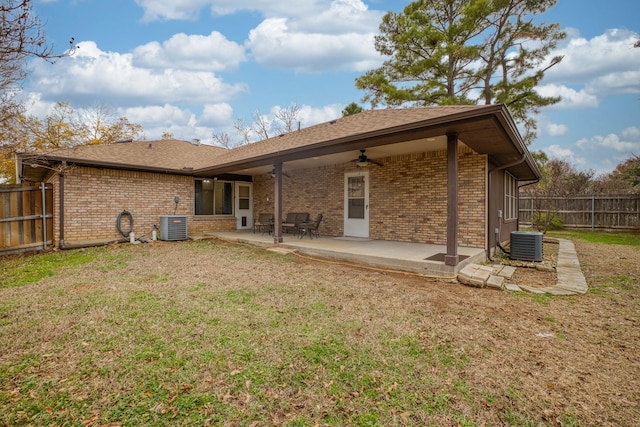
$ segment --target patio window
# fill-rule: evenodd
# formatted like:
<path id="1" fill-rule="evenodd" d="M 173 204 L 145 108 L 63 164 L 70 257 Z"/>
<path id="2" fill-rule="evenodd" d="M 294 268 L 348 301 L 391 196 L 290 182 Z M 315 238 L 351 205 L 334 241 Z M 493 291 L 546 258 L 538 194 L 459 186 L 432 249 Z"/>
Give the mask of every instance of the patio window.
<path id="1" fill-rule="evenodd" d="M 195 215 L 233 215 L 233 182 L 215 180 L 211 179 L 195 179 Z"/>
<path id="2" fill-rule="evenodd" d="M 505 189 L 504 212 L 504 220 L 513 220 L 517 218 L 518 214 L 518 194 L 517 179 L 510 174 L 505 172 Z"/>

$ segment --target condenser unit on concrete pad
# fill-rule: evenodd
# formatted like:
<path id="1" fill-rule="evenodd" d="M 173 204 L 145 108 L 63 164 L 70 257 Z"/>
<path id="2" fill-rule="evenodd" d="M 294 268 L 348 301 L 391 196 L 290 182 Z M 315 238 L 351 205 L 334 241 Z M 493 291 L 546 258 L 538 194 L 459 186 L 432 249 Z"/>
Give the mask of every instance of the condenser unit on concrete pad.
<path id="1" fill-rule="evenodd" d="M 187 240 L 187 216 L 181 216 L 169 215 L 167 216 L 160 216 L 160 240 L 167 241 Z"/>
<path id="2" fill-rule="evenodd" d="M 510 233 L 510 258 L 516 260 L 543 262 L 543 234 L 540 232 L 527 232 L 515 231 Z"/>

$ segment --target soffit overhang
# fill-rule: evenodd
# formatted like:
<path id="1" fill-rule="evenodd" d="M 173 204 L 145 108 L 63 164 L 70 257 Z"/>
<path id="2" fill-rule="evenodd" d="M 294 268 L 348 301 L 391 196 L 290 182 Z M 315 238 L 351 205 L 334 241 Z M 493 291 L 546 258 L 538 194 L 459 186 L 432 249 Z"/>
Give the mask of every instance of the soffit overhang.
<path id="1" fill-rule="evenodd" d="M 446 134 L 456 133 L 460 142 L 480 154 L 487 155 L 491 163 L 497 167 L 509 165 L 506 169 L 521 181 L 533 181 L 539 179 L 540 173 L 522 140 L 515 124 L 506 107 L 499 105 L 492 105 L 445 116 L 413 122 L 407 124 L 320 141 L 313 143 L 236 159 L 225 162 L 224 159 L 215 165 L 193 171 L 195 176 L 213 176 L 225 173 L 233 173 L 254 175 L 270 172 L 275 163 L 282 163 L 284 171 L 339 164 L 355 160 L 362 149 L 366 149 L 367 156 L 373 160 L 398 155 L 441 150 L 446 148 Z"/>

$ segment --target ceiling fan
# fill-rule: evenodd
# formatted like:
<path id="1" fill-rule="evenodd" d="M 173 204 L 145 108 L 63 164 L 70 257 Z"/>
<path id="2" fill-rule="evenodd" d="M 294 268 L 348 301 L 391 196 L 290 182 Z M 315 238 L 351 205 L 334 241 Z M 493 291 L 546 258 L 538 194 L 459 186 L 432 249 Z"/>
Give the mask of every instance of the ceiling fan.
<path id="1" fill-rule="evenodd" d="M 365 167 L 371 165 L 369 164 L 374 164 L 378 166 L 383 166 L 383 164 L 374 160 L 368 158 L 365 153 L 366 149 L 361 149 L 360 151 L 361 153 L 357 159 L 356 160 L 356 166 L 361 167 Z"/>

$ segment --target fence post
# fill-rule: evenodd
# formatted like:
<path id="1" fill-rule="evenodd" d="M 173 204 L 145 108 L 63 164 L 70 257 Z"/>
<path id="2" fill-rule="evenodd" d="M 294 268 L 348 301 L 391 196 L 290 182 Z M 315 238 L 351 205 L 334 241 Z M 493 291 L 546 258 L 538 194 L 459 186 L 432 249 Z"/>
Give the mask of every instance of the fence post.
<path id="1" fill-rule="evenodd" d="M 534 225 L 534 198 L 532 195 L 531 200 L 531 209 L 530 218 L 531 226 L 533 229 Z"/>
<path id="2" fill-rule="evenodd" d="M 595 194 L 593 194 L 592 197 L 592 210 L 591 214 L 592 218 L 592 231 L 596 230 L 595 229 Z"/>
<path id="3" fill-rule="evenodd" d="M 41 186 L 42 208 L 42 213 L 43 235 L 43 245 L 42 249 L 46 251 L 47 243 L 47 228 L 46 193 L 46 186 L 44 182 L 41 182 Z"/>

